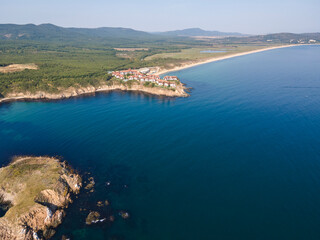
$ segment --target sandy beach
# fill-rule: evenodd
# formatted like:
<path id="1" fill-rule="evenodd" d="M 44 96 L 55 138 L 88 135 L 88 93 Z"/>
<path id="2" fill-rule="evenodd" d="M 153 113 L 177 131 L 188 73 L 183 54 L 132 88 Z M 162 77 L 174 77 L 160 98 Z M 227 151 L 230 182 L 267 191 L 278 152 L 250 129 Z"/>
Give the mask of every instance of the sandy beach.
<path id="1" fill-rule="evenodd" d="M 188 64 L 184 64 L 183 66 L 177 67 L 170 69 L 165 69 L 161 70 L 157 73 L 158 75 L 165 74 L 170 72 L 182 70 L 188 68 L 212 62 L 219 61 L 231 58 L 242 56 L 250 54 L 257 53 L 270 50 L 289 47 L 305 45 L 306 44 L 293 44 L 291 45 L 286 45 L 271 47 L 261 49 L 250 51 L 239 53 L 229 55 L 221 57 L 216 57 L 212 58 L 202 61 L 192 63 Z"/>

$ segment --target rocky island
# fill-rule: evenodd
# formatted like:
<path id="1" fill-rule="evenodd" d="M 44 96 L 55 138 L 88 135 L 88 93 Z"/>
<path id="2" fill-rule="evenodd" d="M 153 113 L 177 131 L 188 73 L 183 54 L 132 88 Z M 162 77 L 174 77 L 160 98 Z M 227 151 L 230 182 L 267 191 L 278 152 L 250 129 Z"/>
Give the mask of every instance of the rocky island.
<path id="1" fill-rule="evenodd" d="M 0 239 L 5 240 L 19 240 L 48 239 L 55 234 L 55 228 L 62 223 L 62 220 L 65 215 L 65 210 L 72 201 L 72 196 L 79 193 L 82 183 L 81 177 L 70 167 L 65 163 L 55 158 L 45 157 L 19 157 L 14 159 L 9 165 L 0 169 Z"/>

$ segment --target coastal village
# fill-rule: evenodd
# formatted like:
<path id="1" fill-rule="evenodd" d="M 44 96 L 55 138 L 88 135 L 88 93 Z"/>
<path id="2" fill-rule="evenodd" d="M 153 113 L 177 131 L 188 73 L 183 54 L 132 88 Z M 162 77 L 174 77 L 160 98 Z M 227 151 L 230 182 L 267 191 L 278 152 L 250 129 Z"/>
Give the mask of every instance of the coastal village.
<path id="1" fill-rule="evenodd" d="M 149 74 L 149 69 L 145 68 L 142 69 L 136 70 L 130 69 L 118 71 L 114 71 L 112 72 L 112 76 L 116 78 L 124 81 L 135 80 L 139 81 L 142 83 L 146 83 L 148 82 L 153 83 L 159 86 L 170 87 L 175 89 L 180 82 L 177 76 L 165 76 L 162 80 L 159 75 L 151 74 Z"/>

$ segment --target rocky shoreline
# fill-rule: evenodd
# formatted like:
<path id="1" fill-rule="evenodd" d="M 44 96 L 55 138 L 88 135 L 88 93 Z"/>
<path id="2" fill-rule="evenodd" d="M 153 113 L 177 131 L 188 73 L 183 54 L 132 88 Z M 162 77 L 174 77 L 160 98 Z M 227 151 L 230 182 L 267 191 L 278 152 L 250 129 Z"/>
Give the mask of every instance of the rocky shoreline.
<path id="1" fill-rule="evenodd" d="M 147 87 L 140 84 L 133 84 L 129 86 L 120 84 L 116 84 L 114 85 L 103 85 L 96 87 L 92 86 L 86 87 L 78 87 L 80 88 L 71 87 L 58 93 L 50 93 L 43 91 L 39 91 L 35 93 L 27 92 L 11 93 L 7 94 L 4 98 L 0 99 L 0 104 L 2 103 L 23 100 L 53 100 L 64 99 L 68 98 L 75 97 L 87 94 L 91 94 L 100 92 L 104 92 L 116 90 L 141 92 L 159 96 L 174 97 L 187 97 L 190 95 L 184 90 L 188 89 L 182 84 L 174 89 L 173 90 L 165 88 L 157 87 Z"/>
<path id="2" fill-rule="evenodd" d="M 20 157 L 14 159 L 9 165 L 0 169 L 0 207 L 6 211 L 0 218 L 0 239 L 5 240 L 17 240 L 50 239 L 55 233 L 55 228 L 62 223 L 63 218 L 65 215 L 65 210 L 72 201 L 73 196 L 79 193 L 82 183 L 81 177 L 70 167 L 66 163 L 54 158 L 46 157 Z"/>

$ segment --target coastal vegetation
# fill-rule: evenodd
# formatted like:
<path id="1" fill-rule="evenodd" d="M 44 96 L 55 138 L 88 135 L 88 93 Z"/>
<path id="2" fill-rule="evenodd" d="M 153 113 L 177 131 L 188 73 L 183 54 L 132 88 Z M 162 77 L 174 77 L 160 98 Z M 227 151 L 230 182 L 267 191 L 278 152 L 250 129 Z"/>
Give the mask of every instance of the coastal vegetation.
<path id="1" fill-rule="evenodd" d="M 147 52 L 143 51 L 139 51 L 129 52 L 130 58 L 117 56 L 118 51 L 108 46 L 97 45 L 91 46 L 87 45 L 83 46 L 71 45 L 67 44 L 43 43 L 27 41 L 0 41 L 0 65 L 5 66 L 12 64 L 27 64 L 32 63 L 38 66 L 38 70 L 25 70 L 21 72 L 4 73 L 0 73 L 0 94 L 4 96 L 11 92 L 22 92 L 26 91 L 33 92 L 39 91 L 56 92 L 72 86 L 96 86 L 111 79 L 107 71 L 131 68 L 139 68 L 149 66 L 160 66 L 174 61 L 174 59 L 166 61 L 162 59 L 149 61 L 143 60 L 146 56 L 165 51 L 171 51 L 171 47 L 159 49 L 151 49 Z"/>
<path id="2" fill-rule="evenodd" d="M 31 64 L 37 68 L 8 72 L 0 71 L 0 99 L 11 93 L 26 92 L 34 93 L 38 91 L 44 91 L 50 93 L 57 93 L 69 88 L 97 87 L 102 84 L 111 85 L 113 81 L 109 71 L 121 70 L 130 68 L 134 69 L 146 67 L 156 67 L 160 69 L 171 69 L 195 62 L 201 61 L 211 58 L 219 57 L 284 44 L 305 42 L 310 40 L 319 41 L 320 37 L 316 34 L 307 35 L 291 34 L 268 35 L 260 36 L 213 38 L 206 36 L 202 38 L 162 34 L 152 34 L 130 29 L 116 28 L 82 29 L 58 27 L 50 24 L 34 25 L 24 25 L 2 24 L 0 28 L 0 67 L 6 67 L 13 64 Z M 151 83 L 145 86 L 154 87 Z"/>
<path id="3" fill-rule="evenodd" d="M 108 71 L 132 68 L 150 67 L 155 66 L 166 69 L 181 65 L 191 60 L 196 60 L 201 58 L 207 58 L 212 55 L 199 53 L 201 49 L 208 49 L 204 47 L 199 49 L 192 46 L 176 46 L 175 50 L 169 43 L 166 47 L 153 46 L 152 48 L 148 43 L 149 51 L 127 51 L 120 50 L 122 54 L 127 54 L 129 57 L 118 56 L 119 52 L 112 47 L 100 45 L 80 45 L 74 44 L 42 43 L 30 41 L 7 41 L 2 40 L 0 43 L 0 63 L 3 67 L 12 64 L 28 64 L 32 63 L 39 67 L 37 70 L 28 69 L 19 72 L 3 73 L 0 72 L 0 93 L 3 97 L 12 92 L 27 92 L 45 91 L 51 93 L 55 93 L 73 86 L 78 87 L 97 86 L 111 79 Z M 238 51 L 244 51 L 249 48 L 239 48 Z M 214 49 L 220 49 L 219 47 Z"/>
<path id="4" fill-rule="evenodd" d="M 179 51 L 160 53 L 149 56 L 144 60 L 150 60 L 150 61 L 158 59 L 175 59 L 178 61 L 188 61 L 203 60 L 212 58 L 216 57 L 220 57 L 233 54 L 250 51 L 261 49 L 274 46 L 270 44 L 260 44 L 246 45 L 237 44 L 239 45 L 227 44 L 218 44 L 214 46 L 204 47 L 195 47 L 191 48 L 183 49 Z"/>

